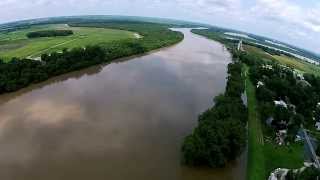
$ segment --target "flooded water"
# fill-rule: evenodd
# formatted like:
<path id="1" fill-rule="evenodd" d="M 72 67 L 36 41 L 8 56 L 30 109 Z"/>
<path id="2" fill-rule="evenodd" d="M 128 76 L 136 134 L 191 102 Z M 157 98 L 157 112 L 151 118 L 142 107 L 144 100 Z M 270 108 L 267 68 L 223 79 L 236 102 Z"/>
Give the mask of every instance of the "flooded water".
<path id="1" fill-rule="evenodd" d="M 149 179 L 156 180 L 235 180 L 244 179 L 245 167 L 245 157 L 223 169 L 189 168 L 182 165 L 180 161 L 181 157 L 180 148 L 184 137 L 191 132 L 197 123 L 197 115 L 213 105 L 212 98 L 225 90 L 227 65 L 230 61 L 231 56 L 222 45 L 215 42 L 190 33 L 189 29 L 180 29 L 185 35 L 185 40 L 177 45 L 154 52 L 143 56 L 126 59 L 108 65 L 98 66 L 52 79 L 46 82 L 32 86 L 15 93 L 0 96 L 0 180 L 11 180 L 124 180 L 128 179 L 135 180 Z"/>

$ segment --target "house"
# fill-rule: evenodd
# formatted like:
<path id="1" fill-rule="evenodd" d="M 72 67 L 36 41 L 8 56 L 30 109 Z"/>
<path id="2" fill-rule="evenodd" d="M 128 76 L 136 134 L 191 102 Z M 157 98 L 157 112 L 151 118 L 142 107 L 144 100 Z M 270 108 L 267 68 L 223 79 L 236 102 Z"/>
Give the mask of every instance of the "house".
<path id="1" fill-rule="evenodd" d="M 301 136 L 300 135 L 296 135 L 295 142 L 298 142 L 303 140 Z"/>
<path id="2" fill-rule="evenodd" d="M 279 130 L 277 134 L 276 132 L 276 137 L 277 135 L 276 140 L 277 144 L 281 146 L 281 145 L 285 145 L 285 140 L 287 136 L 287 130 Z"/>
<path id="3" fill-rule="evenodd" d="M 272 121 L 273 123 L 274 119 L 273 117 L 269 117 L 266 121 L 266 124 L 271 127 L 272 125 Z"/>
<path id="4" fill-rule="evenodd" d="M 273 69 L 272 65 L 262 65 L 263 70 L 264 69 L 273 70 Z"/>
<path id="5" fill-rule="evenodd" d="M 287 104 L 282 100 L 278 101 L 274 101 L 274 104 L 277 106 L 281 106 L 287 108 L 288 108 Z"/>
<path id="6" fill-rule="evenodd" d="M 320 131 L 320 122 L 316 122 L 315 126 L 318 131 Z"/>
<path id="7" fill-rule="evenodd" d="M 304 77 L 302 73 L 301 75 L 301 73 L 297 71 L 293 71 L 293 73 L 296 79 L 301 80 L 305 80 L 305 78 Z"/>
<path id="8" fill-rule="evenodd" d="M 261 81 L 260 80 L 257 84 L 257 88 L 262 87 L 260 86 L 264 86 L 264 83 Z"/>

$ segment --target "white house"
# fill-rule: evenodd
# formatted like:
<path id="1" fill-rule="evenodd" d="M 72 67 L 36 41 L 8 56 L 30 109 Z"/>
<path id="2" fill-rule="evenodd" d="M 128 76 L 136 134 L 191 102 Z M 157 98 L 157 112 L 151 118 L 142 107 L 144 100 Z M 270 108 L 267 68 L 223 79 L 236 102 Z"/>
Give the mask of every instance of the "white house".
<path id="1" fill-rule="evenodd" d="M 257 88 L 262 87 L 260 86 L 264 86 L 264 83 L 260 81 L 257 83 Z"/>
<path id="2" fill-rule="evenodd" d="M 295 70 L 294 69 L 293 73 L 297 79 L 301 80 L 305 80 L 303 74 L 302 74 L 299 72 Z"/>
<path id="3" fill-rule="evenodd" d="M 273 69 L 272 65 L 262 65 L 262 68 L 270 70 L 274 70 Z"/>
<path id="4" fill-rule="evenodd" d="M 320 122 L 316 122 L 315 126 L 318 131 L 320 131 Z"/>
<path id="5" fill-rule="evenodd" d="M 278 101 L 274 101 L 274 104 L 277 106 L 281 106 L 287 108 L 288 108 L 287 104 L 282 100 Z"/>

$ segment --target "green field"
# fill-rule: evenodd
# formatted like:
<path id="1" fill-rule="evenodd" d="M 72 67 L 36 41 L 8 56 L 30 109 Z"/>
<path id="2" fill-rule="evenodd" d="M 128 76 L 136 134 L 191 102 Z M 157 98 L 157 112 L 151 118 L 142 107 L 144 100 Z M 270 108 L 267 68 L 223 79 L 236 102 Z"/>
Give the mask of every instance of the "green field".
<path id="1" fill-rule="evenodd" d="M 38 57 L 42 54 L 45 53 L 62 50 L 65 48 L 83 47 L 87 45 L 91 45 L 113 41 L 132 38 L 136 38 L 135 33 L 127 31 L 102 28 L 75 27 L 69 27 L 68 25 L 60 24 L 58 25 L 52 25 L 34 26 L 30 28 L 16 31 L 8 33 L 0 33 L 0 57 L 8 60 L 13 57 L 17 57 L 22 58 L 29 57 L 33 58 Z M 26 36 L 27 33 L 35 31 L 44 30 L 53 30 L 55 29 L 72 30 L 74 33 L 74 35 L 62 37 L 52 37 L 38 38 L 28 39 Z"/>
<path id="2" fill-rule="evenodd" d="M 248 152 L 247 175 L 247 180 L 262 180 L 267 179 L 271 172 L 277 168 L 284 168 L 295 169 L 303 167 L 303 144 L 296 143 L 288 146 L 279 146 L 268 141 L 267 133 L 263 133 L 266 127 L 261 121 L 259 111 L 259 105 L 256 96 L 256 89 L 254 85 L 251 81 L 248 75 L 249 67 L 245 66 L 243 70 L 246 75 L 246 92 L 248 100 Z M 320 67 L 311 64 L 297 59 L 284 56 L 273 56 L 270 54 L 263 51 L 262 49 L 247 45 L 245 45 L 245 50 L 252 55 L 253 59 L 268 61 L 277 61 L 283 64 L 303 72 L 311 73 L 316 75 L 320 75 Z M 219 40 L 215 33 L 197 33 L 199 34 L 215 40 Z M 225 44 L 223 41 L 219 41 Z"/>
<path id="3" fill-rule="evenodd" d="M 265 143 L 264 147 L 265 163 L 266 171 L 268 174 L 270 173 L 277 168 L 297 169 L 303 167 L 303 145 L 301 144 L 292 144 L 289 146 L 280 146 L 270 143 Z"/>
<path id="4" fill-rule="evenodd" d="M 245 66 L 246 82 L 246 92 L 248 99 L 248 158 L 247 175 L 247 179 L 250 180 L 261 180 L 266 179 L 265 159 L 264 154 L 264 146 L 263 133 L 260 120 L 258 116 L 257 103 L 255 93 L 255 87 L 251 82 L 248 75 L 248 66 Z"/>
<path id="5" fill-rule="evenodd" d="M 306 73 L 310 73 L 315 75 L 320 76 L 320 67 L 296 58 L 290 57 L 283 55 L 279 56 L 273 55 L 266 53 L 261 49 L 251 46 L 246 45 L 245 47 L 246 51 L 250 52 L 250 53 L 259 58 L 267 61 L 269 60 L 273 60 L 279 62 L 279 63 L 287 66 L 302 72 Z"/>
<path id="6" fill-rule="evenodd" d="M 284 168 L 295 169 L 303 167 L 303 144 L 293 144 L 289 146 L 280 146 L 264 141 L 264 134 L 262 128 L 262 124 L 259 115 L 258 106 L 255 94 L 255 87 L 247 75 L 246 82 L 246 91 L 248 98 L 248 148 L 248 156 L 247 179 L 250 180 L 262 180 L 267 178 L 271 172 L 277 168 Z M 245 71 L 247 74 L 248 70 L 248 66 L 246 66 Z"/>
<path id="7" fill-rule="evenodd" d="M 287 66 L 304 72 L 313 74 L 319 76 L 320 76 L 320 67 L 301 60 L 298 60 L 298 59 L 286 56 L 273 56 L 276 60 L 282 64 L 288 65 Z"/>

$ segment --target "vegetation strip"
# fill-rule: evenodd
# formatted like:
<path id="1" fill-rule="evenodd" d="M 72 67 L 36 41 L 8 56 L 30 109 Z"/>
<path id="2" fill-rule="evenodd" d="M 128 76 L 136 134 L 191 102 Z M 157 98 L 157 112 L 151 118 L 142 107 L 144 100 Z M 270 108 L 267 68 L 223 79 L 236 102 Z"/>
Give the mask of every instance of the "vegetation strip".
<path id="1" fill-rule="evenodd" d="M 33 83 L 37 83 L 48 79 L 49 78 L 69 72 L 82 69 L 90 66 L 108 62 L 110 62 L 115 59 L 132 55 L 141 54 L 152 50 L 171 45 L 181 41 L 183 38 L 183 34 L 179 32 L 175 32 L 168 29 L 169 25 L 164 25 L 148 23 L 137 23 L 111 22 L 99 24 L 88 23 L 84 24 L 78 23 L 73 26 L 85 26 L 105 28 L 111 27 L 117 29 L 137 32 L 143 35 L 143 38 L 137 39 L 128 39 L 105 43 L 100 43 L 96 45 L 76 48 L 72 49 L 64 49 L 62 53 L 54 52 L 50 54 L 41 54 L 41 61 L 37 61 L 29 59 L 12 58 L 12 61 L 6 62 L 0 59 L 0 94 L 3 93 L 16 91 Z"/>
<path id="2" fill-rule="evenodd" d="M 264 141 L 263 138 L 263 133 L 261 127 L 261 123 L 259 119 L 258 114 L 256 98 L 255 93 L 255 88 L 248 76 L 249 68 L 246 64 L 244 70 L 244 71 L 246 75 L 246 91 L 248 102 L 248 152 L 247 175 L 247 179 L 250 180 L 259 180 L 266 179 L 265 166 L 265 160 L 263 148 Z"/>
<path id="3" fill-rule="evenodd" d="M 28 33 L 25 35 L 29 38 L 33 38 L 48 37 L 66 36 L 69 36 L 74 34 L 72 30 L 44 30 L 42 31 L 37 31 Z"/>
<path id="4" fill-rule="evenodd" d="M 6 61 L 10 61 L 13 57 L 22 58 L 31 57 L 32 58 L 36 58 L 40 57 L 42 53 L 60 52 L 65 48 L 69 49 L 76 48 L 83 48 L 90 45 L 96 45 L 102 43 L 108 43 L 121 40 L 130 39 L 136 39 L 134 32 L 125 31 L 125 30 L 103 28 L 85 27 L 71 27 L 64 24 L 52 24 L 48 25 L 44 24 L 42 25 L 35 25 L 28 28 L 6 33 L 4 32 L 0 32 L 0 56 Z M 47 37 L 33 38 L 31 39 L 27 38 L 27 34 L 30 32 L 45 30 L 58 30 L 60 29 L 67 30 L 71 30 L 75 33 L 69 36 Z"/>
<path id="5" fill-rule="evenodd" d="M 194 30 L 195 33 L 217 40 L 225 44 L 232 53 L 234 58 L 238 58 L 243 63 L 248 64 L 244 70 L 246 77 L 246 87 L 248 103 L 249 119 L 248 129 L 249 133 L 248 142 L 249 144 L 247 178 L 256 180 L 279 177 L 296 180 L 315 179 L 320 178 L 320 171 L 313 166 L 309 167 L 304 167 L 304 154 L 308 160 L 308 150 L 304 148 L 301 142 L 303 138 L 299 132 L 301 125 L 308 128 L 308 132 L 317 138 L 315 123 L 318 124 L 318 130 L 320 130 L 320 78 L 318 75 L 319 67 L 306 62 L 300 62 L 296 59 L 278 51 L 267 48 L 260 49 L 256 47 L 245 45 L 245 50 L 235 51 L 238 41 L 231 39 L 225 39 L 218 31 L 210 30 Z M 318 157 L 320 154 L 320 148 L 317 149 Z M 309 160 L 313 161 L 312 156 Z"/>
<path id="6" fill-rule="evenodd" d="M 242 154 L 245 148 L 246 142 L 246 134 L 247 110 L 241 98 L 244 91 L 244 78 L 242 75 L 243 64 L 236 60 L 228 65 L 228 74 L 229 74 L 227 83 L 226 92 L 214 98 L 215 106 L 200 115 L 198 120 L 199 124 L 190 135 L 185 138 L 182 148 L 183 160 L 188 166 L 199 166 L 222 167 L 226 165 L 230 161 L 234 160 Z"/>

